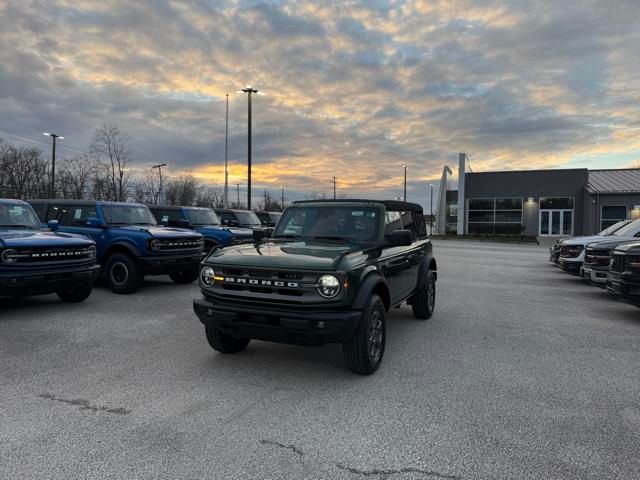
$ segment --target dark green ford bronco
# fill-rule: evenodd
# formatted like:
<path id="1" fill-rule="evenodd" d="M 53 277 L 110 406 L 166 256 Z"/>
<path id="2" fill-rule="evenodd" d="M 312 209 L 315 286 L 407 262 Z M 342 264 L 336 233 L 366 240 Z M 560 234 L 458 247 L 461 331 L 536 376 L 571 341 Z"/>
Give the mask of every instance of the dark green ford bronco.
<path id="1" fill-rule="evenodd" d="M 231 247 L 211 252 L 201 266 L 200 283 L 203 298 L 194 299 L 194 311 L 205 326 L 206 338 L 213 349 L 223 353 L 235 353 L 244 349 L 252 339 L 307 345 L 342 343 L 345 361 L 350 369 L 359 374 L 372 374 L 378 367 L 384 354 L 386 335 L 385 314 L 392 308 L 406 302 L 411 305 L 416 318 L 426 320 L 432 316 L 435 302 L 436 263 L 427 234 L 421 206 L 405 202 L 364 200 L 298 201 L 286 209 L 271 238 L 254 244 Z"/>

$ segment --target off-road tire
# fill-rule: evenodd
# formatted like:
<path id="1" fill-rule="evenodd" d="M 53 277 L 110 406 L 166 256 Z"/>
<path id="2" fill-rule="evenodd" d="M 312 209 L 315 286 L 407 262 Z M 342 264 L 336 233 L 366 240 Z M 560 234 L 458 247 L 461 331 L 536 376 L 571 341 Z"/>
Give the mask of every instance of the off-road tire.
<path id="1" fill-rule="evenodd" d="M 375 372 L 381 363 L 385 348 L 386 338 L 385 308 L 382 300 L 377 294 L 372 294 L 362 314 L 360 321 L 352 338 L 343 344 L 343 353 L 346 365 L 355 373 L 363 375 L 369 375 Z"/>
<path id="2" fill-rule="evenodd" d="M 422 320 L 426 320 L 430 319 L 435 308 L 436 290 L 436 284 L 434 272 L 430 269 L 426 275 L 426 280 L 424 284 L 420 286 L 418 291 L 414 295 L 411 302 L 413 313 L 416 319 Z"/>
<path id="3" fill-rule="evenodd" d="M 194 269 L 186 270 L 173 273 L 169 274 L 169 276 L 175 283 L 180 284 L 189 284 L 193 282 L 198 279 L 199 275 L 199 268 Z"/>
<path id="4" fill-rule="evenodd" d="M 92 285 L 90 284 L 56 292 L 57 296 L 65 303 L 79 303 L 84 301 L 91 295 L 92 289 Z"/>
<path id="5" fill-rule="evenodd" d="M 247 338 L 239 339 L 222 332 L 214 326 L 210 325 L 205 325 L 206 338 L 211 347 L 218 352 L 225 354 L 230 354 L 237 353 L 245 349 L 251 340 Z"/>
<path id="6" fill-rule="evenodd" d="M 114 293 L 121 294 L 128 294 L 133 293 L 141 287 L 144 277 L 140 268 L 136 261 L 130 254 L 117 252 L 110 256 L 107 261 L 104 268 L 106 284 Z"/>

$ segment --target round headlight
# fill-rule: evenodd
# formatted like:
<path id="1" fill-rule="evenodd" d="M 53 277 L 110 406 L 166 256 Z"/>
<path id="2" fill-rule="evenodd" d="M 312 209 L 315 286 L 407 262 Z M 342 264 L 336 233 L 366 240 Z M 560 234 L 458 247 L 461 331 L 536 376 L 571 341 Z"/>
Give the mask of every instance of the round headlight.
<path id="1" fill-rule="evenodd" d="M 96 247 L 94 246 L 90 246 L 89 248 L 88 246 L 87 252 L 89 257 L 92 258 L 96 257 Z"/>
<path id="2" fill-rule="evenodd" d="M 152 240 L 151 240 L 149 245 L 151 250 L 160 250 L 161 243 L 158 239 L 154 239 Z"/>
<path id="3" fill-rule="evenodd" d="M 317 289 L 320 295 L 325 298 L 332 298 L 338 295 L 340 291 L 340 282 L 338 278 L 332 275 L 324 275 L 319 278 L 317 285 Z"/>
<path id="4" fill-rule="evenodd" d="M 13 263 L 17 261 L 17 251 L 13 249 L 5 249 L 0 256 L 0 258 L 3 263 L 9 264 Z"/>
<path id="5" fill-rule="evenodd" d="M 200 276 L 200 280 L 202 285 L 206 287 L 210 287 L 213 285 L 214 281 L 214 276 L 215 274 L 213 268 L 209 267 L 210 266 L 206 266 L 201 269 Z"/>

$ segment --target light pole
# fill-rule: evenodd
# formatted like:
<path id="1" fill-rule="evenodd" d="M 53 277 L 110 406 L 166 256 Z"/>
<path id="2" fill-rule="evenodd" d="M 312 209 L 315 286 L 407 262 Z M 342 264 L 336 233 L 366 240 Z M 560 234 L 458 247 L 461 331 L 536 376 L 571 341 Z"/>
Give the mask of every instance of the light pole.
<path id="1" fill-rule="evenodd" d="M 53 142 L 52 143 L 52 154 L 51 177 L 51 183 L 50 187 L 49 198 L 55 198 L 55 163 L 56 141 L 58 138 L 63 141 L 64 137 L 54 133 L 44 132 L 43 135 L 52 137 Z"/>
<path id="2" fill-rule="evenodd" d="M 333 185 L 333 198 L 335 201 L 336 197 L 336 187 L 337 181 L 335 176 L 334 176 L 332 181 Z"/>
<path id="3" fill-rule="evenodd" d="M 229 100 L 229 96 L 230 95 L 226 94 L 226 105 L 225 128 L 225 162 L 224 179 L 225 177 L 224 186 L 224 207 L 229 209 L 228 200 L 228 118 Z"/>
<path id="4" fill-rule="evenodd" d="M 404 194 L 403 201 L 407 202 L 407 170 L 408 166 L 405 164 L 404 166 L 403 164 L 404 172 Z"/>
<path id="5" fill-rule="evenodd" d="M 281 211 L 284 211 L 284 194 L 285 188 L 283 185 L 281 188 Z"/>
<path id="6" fill-rule="evenodd" d="M 430 188 L 430 236 L 434 235 L 433 234 L 433 184 L 429 184 Z"/>
<path id="7" fill-rule="evenodd" d="M 240 188 L 239 190 L 240 184 L 238 183 L 236 184 L 237 190 L 237 199 L 236 208 L 240 208 Z"/>
<path id="8" fill-rule="evenodd" d="M 248 84 L 246 87 L 236 93 L 246 93 L 248 96 L 248 169 L 247 198 L 247 209 L 251 211 L 251 191 L 252 155 L 252 94 L 257 94 L 260 92 L 258 90 L 253 88 Z"/>

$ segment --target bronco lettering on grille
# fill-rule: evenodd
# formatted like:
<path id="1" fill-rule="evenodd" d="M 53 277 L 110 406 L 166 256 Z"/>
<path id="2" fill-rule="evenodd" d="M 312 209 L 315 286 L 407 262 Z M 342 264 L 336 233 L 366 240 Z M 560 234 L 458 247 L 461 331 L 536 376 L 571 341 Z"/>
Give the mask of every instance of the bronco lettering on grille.
<path id="1" fill-rule="evenodd" d="M 246 284 L 267 287 L 295 288 L 299 288 L 299 282 L 288 282 L 269 280 L 247 278 L 229 277 L 228 276 L 224 278 L 224 282 L 239 284 Z"/>

